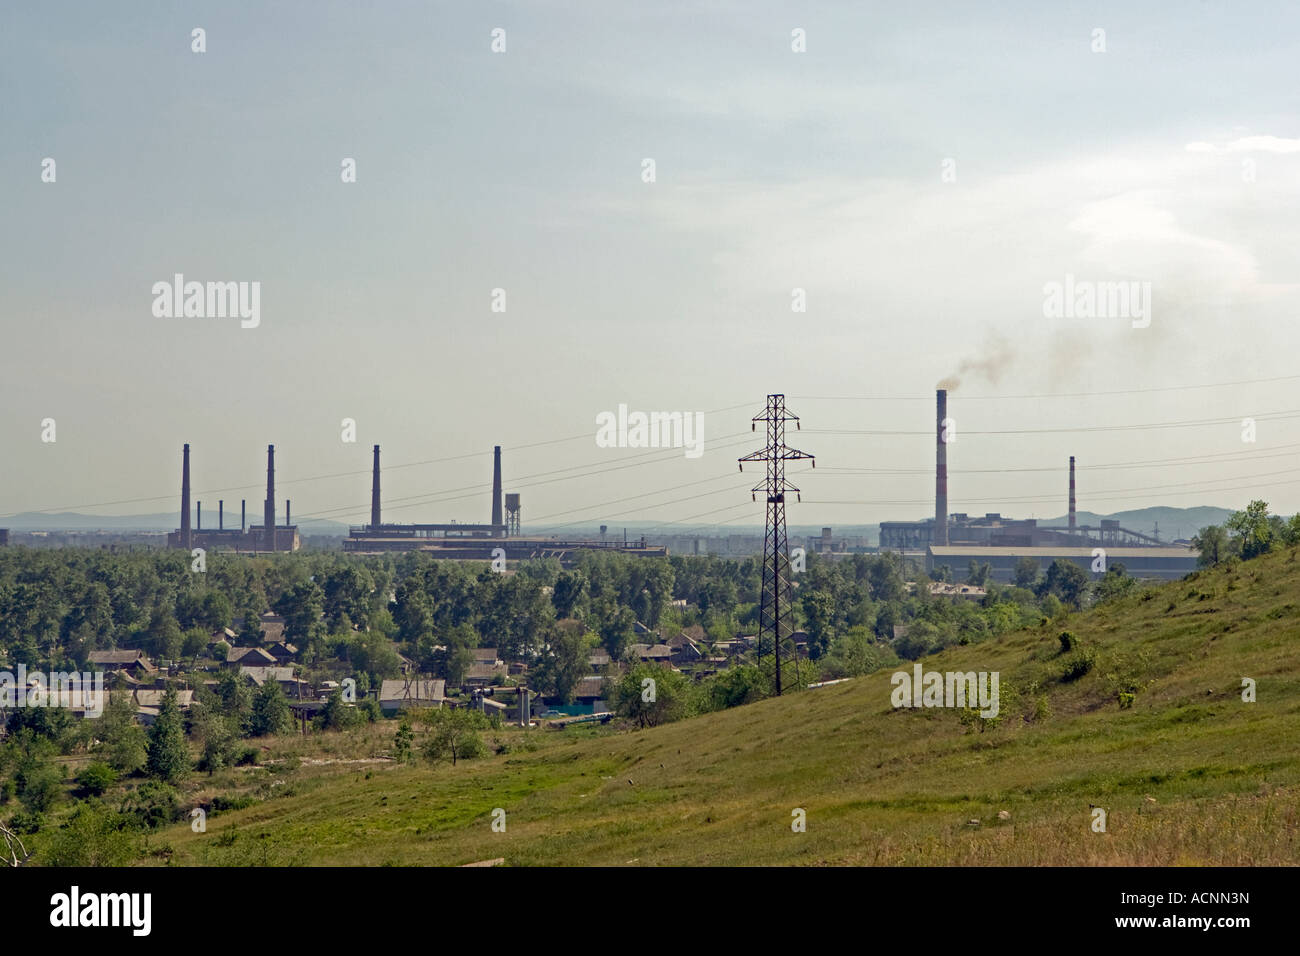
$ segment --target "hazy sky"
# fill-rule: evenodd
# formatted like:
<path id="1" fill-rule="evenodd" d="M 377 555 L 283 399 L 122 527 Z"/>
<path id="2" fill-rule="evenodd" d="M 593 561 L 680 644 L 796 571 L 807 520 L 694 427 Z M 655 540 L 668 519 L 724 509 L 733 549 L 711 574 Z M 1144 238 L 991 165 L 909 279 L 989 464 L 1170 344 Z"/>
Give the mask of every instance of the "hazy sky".
<path id="1" fill-rule="evenodd" d="M 931 513 L 935 382 L 958 373 L 949 409 L 959 428 L 949 455 L 951 510 L 1045 516 L 1064 512 L 1067 456 L 1079 456 L 1079 507 L 1106 513 L 1146 505 L 1239 505 L 1261 496 L 1288 513 L 1300 509 L 1300 325 L 1299 13 L 1293 3 L 325 3 L 7 3 L 0 12 L 0 515 L 34 509 L 143 514 L 177 507 L 181 443 L 191 442 L 196 497 L 261 506 L 266 443 L 276 443 L 280 499 L 293 497 L 295 514 L 361 522 L 368 513 L 370 445 L 383 444 L 387 519 L 486 521 L 492 444 L 504 445 L 506 489 L 521 492 L 526 531 L 597 521 L 652 520 L 692 527 L 763 520 L 734 459 L 762 443 L 747 427 L 769 391 L 783 391 L 805 426 L 789 442 L 817 454 L 818 469 L 791 469 L 804 494 L 790 522 L 841 525 Z M 704 455 L 596 447 L 596 416 L 623 403 L 633 410 L 704 412 Z M 244 330 L 237 318 L 156 318 L 152 286 L 178 273 L 193 281 L 260 282 L 260 326 Z M 1150 282 L 1151 317 L 1046 318 L 1044 286 L 1077 280 Z M 357 443 L 339 440 L 345 417 L 357 420 Z M 191 52 L 193 28 L 206 30 L 206 53 Z M 1242 442 L 1245 416 L 1257 419 L 1257 441 Z M 341 182 L 343 159 L 356 160 L 356 183 Z M 56 442 L 41 442 L 44 418 L 56 419 Z M 792 289 L 805 290 L 806 312 L 792 312 Z M 506 311 L 492 312 L 493 289 L 506 290 Z M 42 182 L 43 159 L 55 159 L 56 181 Z M 493 29 L 505 30 L 505 52 L 492 52 Z"/>

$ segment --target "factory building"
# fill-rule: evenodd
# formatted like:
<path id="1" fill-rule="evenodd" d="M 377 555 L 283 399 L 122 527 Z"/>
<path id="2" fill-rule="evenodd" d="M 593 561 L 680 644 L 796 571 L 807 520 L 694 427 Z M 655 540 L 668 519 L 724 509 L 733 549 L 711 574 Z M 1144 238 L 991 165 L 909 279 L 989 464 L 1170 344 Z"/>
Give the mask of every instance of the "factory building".
<path id="1" fill-rule="evenodd" d="M 410 524 L 385 523 L 381 519 L 380 447 L 376 444 L 373 449 L 371 520 L 368 525 L 352 528 L 343 543 L 345 552 L 372 553 L 403 551 L 424 551 L 440 559 L 490 561 L 503 556 L 508 561 L 554 557 L 567 567 L 574 564 L 580 551 L 601 549 L 648 557 L 665 557 L 668 549 L 647 544 L 644 538 L 633 542 L 567 540 L 521 535 L 520 530 L 521 505 L 519 493 L 503 494 L 501 446 L 494 446 L 491 521 L 486 524 L 460 523 Z"/>
<path id="2" fill-rule="evenodd" d="M 1133 577 L 1178 578 L 1196 569 L 1198 554 L 1192 549 L 1163 543 L 1158 537 L 1122 527 L 1117 519 L 1102 519 L 1096 527 L 1078 524 L 1076 509 L 1076 458 L 1069 457 L 1068 482 L 1068 515 L 1066 527 L 1041 527 L 1035 519 L 1011 519 L 994 512 L 975 518 L 963 513 L 950 513 L 947 461 L 947 390 L 939 389 L 936 396 L 937 431 L 934 517 L 916 521 L 887 521 L 880 523 L 880 550 L 925 554 L 927 571 L 946 564 L 959 576 L 971 560 L 992 565 L 995 579 L 1010 580 L 1015 563 L 1021 557 L 1035 558 L 1044 568 L 1057 558 L 1074 561 L 1091 572 L 1095 548 L 1105 548 L 1108 562 L 1121 562 Z"/>
<path id="3" fill-rule="evenodd" d="M 183 446 L 182 482 L 180 528 L 168 534 L 167 547 L 188 550 L 195 548 L 249 552 L 280 551 L 297 551 L 300 547 L 300 540 L 296 526 L 291 525 L 290 514 L 291 502 L 286 499 L 285 506 L 286 523 L 282 526 L 275 524 L 274 489 L 274 445 L 268 445 L 267 497 L 264 503 L 264 519 L 261 525 L 247 526 L 246 501 L 241 499 L 240 528 L 225 528 L 224 500 L 218 500 L 217 528 L 202 528 L 202 503 L 197 501 L 193 516 L 191 512 L 190 447 L 188 443 Z M 274 530 L 273 535 L 268 535 L 265 530 L 268 523 Z"/>
<path id="4" fill-rule="evenodd" d="M 1014 580 L 1016 564 L 1025 557 L 1035 560 L 1043 574 L 1055 560 L 1064 560 L 1075 564 L 1093 577 L 1101 574 L 1092 570 L 1098 558 L 1093 547 L 987 547 L 960 545 L 938 546 L 932 545 L 926 549 L 926 571 L 931 572 L 942 566 L 950 568 L 956 581 L 963 579 L 971 561 L 990 565 L 992 579 L 1006 584 Z M 1197 567 L 1197 552 L 1178 546 L 1150 546 L 1128 547 L 1104 548 L 1107 568 L 1122 563 L 1127 574 L 1133 577 L 1172 580 L 1181 578 Z"/>

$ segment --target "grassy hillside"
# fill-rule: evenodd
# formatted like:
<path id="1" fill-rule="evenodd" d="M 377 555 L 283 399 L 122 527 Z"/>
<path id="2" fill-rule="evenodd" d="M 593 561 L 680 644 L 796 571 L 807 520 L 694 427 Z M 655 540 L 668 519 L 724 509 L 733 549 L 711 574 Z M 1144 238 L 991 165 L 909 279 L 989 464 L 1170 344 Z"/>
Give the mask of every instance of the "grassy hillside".
<path id="1" fill-rule="evenodd" d="M 272 765 L 209 782 L 266 796 L 253 806 L 212 816 L 203 835 L 181 824 L 153 837 L 151 862 L 181 864 L 459 864 L 502 857 L 507 865 L 812 864 L 1292 864 L 1300 861 L 1300 563 L 1293 550 L 1149 589 L 1118 603 L 979 645 L 954 648 L 924 660 L 925 669 L 1001 672 L 1003 724 L 980 733 L 951 710 L 894 710 L 889 672 L 648 730 L 622 732 L 515 730 L 500 737 L 514 752 L 453 766 L 399 765 L 383 760 L 395 723 L 376 726 L 360 737 L 329 735 L 270 743 Z M 1061 630 L 1070 630 L 1095 663 L 1080 679 L 1062 683 Z M 1107 810 L 1107 833 L 1092 832 L 1090 804 Z M 1241 701 L 1242 677 L 1257 680 L 1257 703 Z M 807 833 L 791 832 L 793 809 L 807 811 Z M 493 808 L 506 811 L 506 832 L 491 830 Z M 1117 693 L 1137 687 L 1132 707 L 1121 710 Z"/>

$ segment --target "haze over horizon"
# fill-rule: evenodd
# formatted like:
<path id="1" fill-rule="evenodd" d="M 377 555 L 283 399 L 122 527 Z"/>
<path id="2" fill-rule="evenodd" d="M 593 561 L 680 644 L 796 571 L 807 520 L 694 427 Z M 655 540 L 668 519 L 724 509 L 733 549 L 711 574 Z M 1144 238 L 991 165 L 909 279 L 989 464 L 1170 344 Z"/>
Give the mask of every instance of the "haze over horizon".
<path id="1" fill-rule="evenodd" d="M 267 443 L 276 444 L 278 512 L 291 497 L 295 519 L 366 520 L 372 443 L 383 445 L 384 516 L 393 521 L 485 521 L 493 445 L 502 444 L 505 490 L 521 492 L 524 531 L 650 520 L 711 533 L 764 520 L 750 493 L 762 473 L 734 460 L 764 443 L 748 426 L 769 392 L 782 391 L 804 427 L 786 438 L 818 459 L 789 470 L 804 499 L 788 507 L 790 525 L 858 525 L 933 513 L 934 384 L 957 377 L 948 402 L 959 436 L 948 452 L 950 511 L 1044 518 L 1063 514 L 1068 456 L 1078 456 L 1078 508 L 1102 514 L 1149 506 L 1240 506 L 1262 497 L 1279 513 L 1300 512 L 1296 388 L 1300 158 L 1293 78 L 1300 13 L 1284 4 L 1200 4 L 1177 17 L 1106 1 L 1062 10 L 1015 2 L 997 10 L 942 3 L 930 10 L 847 10 L 830 3 L 670 3 L 648 8 L 488 3 L 468 12 L 395 2 L 374 10 L 338 2 L 119 9 L 79 2 L 0 11 L 0 201 L 0 517 L 29 511 L 152 514 L 176 509 L 182 443 L 190 442 L 195 498 L 248 504 L 259 522 Z M 242 329 L 238 318 L 156 318 L 152 288 L 179 273 L 193 281 L 261 282 L 260 324 Z M 619 408 L 704 413 L 704 451 L 597 447 L 596 417 Z M 1068 280 L 1150 282 L 1150 321 L 1044 317 L 1045 285 Z M 356 443 L 340 441 L 342 419 L 356 419 Z M 193 28 L 206 30 L 206 53 L 191 52 Z M 356 183 L 340 181 L 343 160 L 356 160 Z M 44 158 L 57 161 L 57 180 L 42 182 Z M 57 422 L 57 441 L 41 441 L 44 419 Z M 493 53 L 493 29 L 506 30 L 506 52 Z M 1256 442 L 1243 442 L 1243 418 L 1256 420 Z M 791 50 L 794 29 L 806 31 L 806 53 Z M 506 311 L 492 312 L 494 289 L 506 290 Z"/>

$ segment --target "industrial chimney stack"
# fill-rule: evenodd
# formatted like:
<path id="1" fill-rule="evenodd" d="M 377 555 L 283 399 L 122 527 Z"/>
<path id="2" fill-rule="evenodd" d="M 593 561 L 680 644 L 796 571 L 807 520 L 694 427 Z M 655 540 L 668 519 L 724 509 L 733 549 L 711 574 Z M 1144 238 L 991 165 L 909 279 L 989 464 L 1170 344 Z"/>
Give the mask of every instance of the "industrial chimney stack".
<path id="1" fill-rule="evenodd" d="M 373 447 L 373 467 L 371 513 L 371 528 L 375 529 L 381 524 L 380 470 L 380 446 L 376 443 Z"/>
<path id="2" fill-rule="evenodd" d="M 491 523 L 494 527 L 493 536 L 503 536 L 503 531 L 499 529 L 503 522 L 503 500 L 501 466 L 501 446 L 494 446 L 493 494 Z"/>
<path id="3" fill-rule="evenodd" d="M 264 521 L 265 549 L 273 553 L 276 549 L 275 534 L 275 500 L 274 477 L 274 445 L 268 445 L 267 486 L 266 498 L 264 504 Z"/>
<path id="4" fill-rule="evenodd" d="M 933 544 L 943 546 L 948 545 L 948 505 L 945 427 L 947 396 L 946 389 L 937 389 L 936 464 L 935 521 L 933 537 Z"/>
<path id="5" fill-rule="evenodd" d="M 187 442 L 183 447 L 183 461 L 180 542 L 182 548 L 188 551 L 192 549 L 192 539 L 190 501 L 191 486 L 190 481 L 190 447 Z"/>
<path id="6" fill-rule="evenodd" d="M 1069 463 L 1069 488 L 1068 511 L 1068 525 L 1070 533 L 1074 534 L 1076 530 L 1076 493 L 1075 470 L 1075 456 L 1070 456 Z"/>

